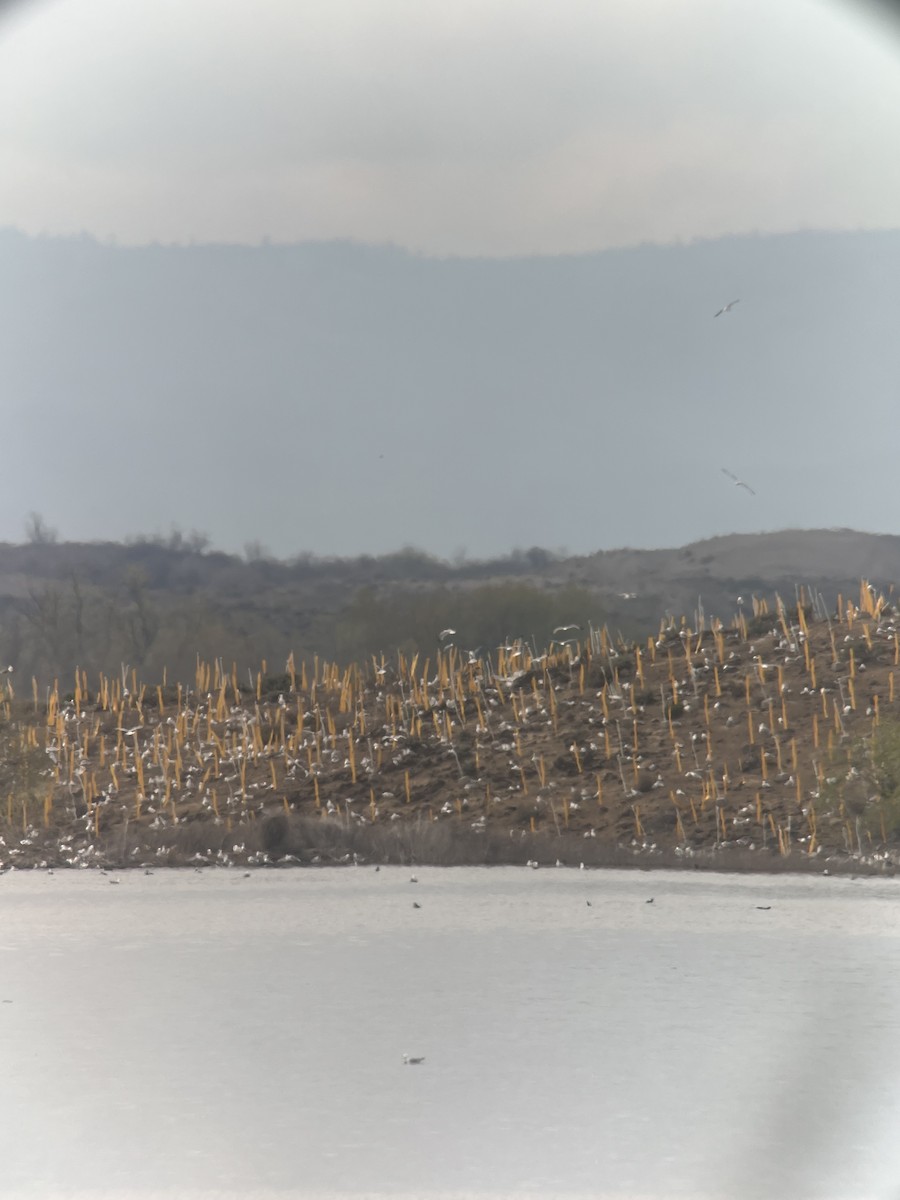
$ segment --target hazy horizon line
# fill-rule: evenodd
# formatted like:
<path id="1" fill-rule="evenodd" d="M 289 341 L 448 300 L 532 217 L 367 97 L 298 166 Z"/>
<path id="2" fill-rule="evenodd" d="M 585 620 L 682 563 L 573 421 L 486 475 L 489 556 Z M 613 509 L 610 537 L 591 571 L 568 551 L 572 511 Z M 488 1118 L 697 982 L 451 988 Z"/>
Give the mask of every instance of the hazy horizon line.
<path id="1" fill-rule="evenodd" d="M 822 226 L 804 226 L 774 230 L 751 229 L 720 234 L 679 237 L 664 241 L 650 239 L 612 244 L 582 250 L 481 254 L 434 251 L 401 243 L 394 240 L 370 241 L 352 235 L 284 240 L 263 235 L 252 241 L 192 238 L 184 240 L 163 241 L 159 239 L 140 241 L 123 240 L 113 234 L 102 235 L 88 230 L 73 232 L 47 231 L 31 232 L 14 224 L 0 224 L 0 235 L 14 234 L 33 242 L 88 241 L 103 249 L 133 250 L 152 249 L 181 249 L 272 250 L 305 248 L 310 246 L 390 250 L 416 258 L 440 262 L 453 261 L 484 261 L 509 262 L 551 259 L 559 260 L 595 257 L 605 254 L 652 248 L 664 250 L 685 248 L 731 241 L 772 240 L 800 236 L 831 236 L 880 235 L 900 232 L 898 225 L 844 227 Z"/>
<path id="2" fill-rule="evenodd" d="M 787 534 L 846 534 L 875 538 L 900 538 L 900 533 L 859 529 L 848 526 L 787 526 L 750 532 L 735 531 L 718 533 L 678 544 L 644 545 L 624 543 L 580 553 L 571 551 L 564 546 L 554 548 L 537 544 L 513 546 L 504 552 L 485 556 L 469 555 L 464 548 L 447 556 L 410 542 L 378 553 L 365 552 L 333 554 L 301 549 L 285 556 L 275 553 L 257 539 L 249 540 L 242 551 L 230 551 L 215 545 L 203 530 L 174 528 L 168 533 L 140 533 L 120 538 L 68 539 L 51 530 L 45 540 L 0 541 L 0 549 L 17 549 L 31 546 L 41 549 L 88 546 L 151 547 L 172 552 L 190 552 L 198 554 L 219 554 L 248 563 L 259 561 L 288 565 L 301 558 L 321 562 L 349 562 L 367 558 L 377 561 L 402 555 L 413 555 L 450 566 L 479 565 L 526 557 L 536 551 L 554 561 L 589 558 L 599 554 L 673 552 L 703 546 L 721 540 L 763 538 Z"/>

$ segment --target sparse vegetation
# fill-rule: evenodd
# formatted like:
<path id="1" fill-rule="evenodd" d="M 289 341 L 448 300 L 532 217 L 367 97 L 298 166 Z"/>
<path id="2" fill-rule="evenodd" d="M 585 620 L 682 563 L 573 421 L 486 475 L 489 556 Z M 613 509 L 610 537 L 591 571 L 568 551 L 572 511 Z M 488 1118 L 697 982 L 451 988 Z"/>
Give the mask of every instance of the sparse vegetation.
<path id="1" fill-rule="evenodd" d="M 0 699 L 0 859 L 10 864 L 373 862 L 642 862 L 717 865 L 846 863 L 893 870 L 900 838 L 900 703 L 894 677 L 900 665 L 900 615 L 865 586 L 858 604 L 842 601 L 834 615 L 815 621 L 775 600 L 766 616 L 775 631 L 749 641 L 740 627 L 667 618 L 644 642 L 628 642 L 603 627 L 564 631 L 544 649 L 524 636 L 472 655 L 443 638 L 431 649 L 377 653 L 347 666 L 315 657 L 272 672 L 266 662 L 245 673 L 218 658 L 196 660 L 191 679 L 177 683 L 167 671 L 148 684 L 132 666 L 112 675 L 75 670 L 70 684 L 17 689 L 8 673 Z M 868 664 L 859 663 L 855 648 L 862 641 L 870 652 Z"/>

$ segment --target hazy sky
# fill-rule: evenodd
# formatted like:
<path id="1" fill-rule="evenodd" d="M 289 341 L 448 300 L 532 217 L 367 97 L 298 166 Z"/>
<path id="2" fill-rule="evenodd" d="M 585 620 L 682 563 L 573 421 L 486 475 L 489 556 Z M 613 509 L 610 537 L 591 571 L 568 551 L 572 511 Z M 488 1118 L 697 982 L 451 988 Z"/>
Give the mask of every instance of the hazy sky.
<path id="1" fill-rule="evenodd" d="M 850 0 L 458 0 L 127 0 L 22 0 L 0 9 L 0 223 L 32 232 L 88 232 L 122 241 L 305 239 L 349 237 L 441 253 L 508 254 L 575 251 L 735 232 L 894 226 L 900 209 L 900 40 L 887 24 Z"/>
<path id="2" fill-rule="evenodd" d="M 847 416 L 867 413 L 880 429 L 896 424 L 899 317 L 895 238 L 710 240 L 732 234 L 900 227 L 900 25 L 852 0 L 98 0 L 0 0 L 0 223 L 31 235 L 87 233 L 120 243 L 351 239 L 439 255 L 556 255 L 683 240 L 691 247 L 543 263 L 358 259 L 338 251 L 132 254 L 6 238 L 0 284 L 0 410 L 8 420 L 0 538 L 21 538 L 25 513 L 37 509 L 67 538 L 99 538 L 179 526 L 202 529 L 229 549 L 258 536 L 278 553 L 384 551 L 410 541 L 428 550 L 499 554 L 515 546 L 677 545 L 718 532 L 823 524 L 896 530 L 898 505 L 890 439 L 847 439 Z M 547 438 L 558 453 L 564 431 L 566 467 L 549 492 L 535 466 Z M 130 447 L 167 471 L 166 488 L 135 487 Z M 481 480 L 482 487 L 452 490 L 445 464 Z M 221 468 L 197 487 L 196 446 Z M 730 486 L 722 465 L 753 481 L 758 498 Z M 720 322 L 712 312 L 738 296 L 742 307 Z"/>

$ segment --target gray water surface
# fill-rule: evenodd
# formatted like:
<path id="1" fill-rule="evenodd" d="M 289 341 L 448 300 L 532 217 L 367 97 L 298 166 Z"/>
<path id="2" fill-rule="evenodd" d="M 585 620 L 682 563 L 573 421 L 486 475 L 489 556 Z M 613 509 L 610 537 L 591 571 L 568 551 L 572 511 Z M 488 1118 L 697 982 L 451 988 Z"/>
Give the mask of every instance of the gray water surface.
<path id="1" fill-rule="evenodd" d="M 311 1196 L 900 1197 L 900 884 L 887 880 L 500 869 L 417 869 L 352 869 L 125 873 L 10 873 L 0 886 L 0 1196 Z M 403 1052 L 426 1057 L 422 1066 L 403 1066 Z"/>

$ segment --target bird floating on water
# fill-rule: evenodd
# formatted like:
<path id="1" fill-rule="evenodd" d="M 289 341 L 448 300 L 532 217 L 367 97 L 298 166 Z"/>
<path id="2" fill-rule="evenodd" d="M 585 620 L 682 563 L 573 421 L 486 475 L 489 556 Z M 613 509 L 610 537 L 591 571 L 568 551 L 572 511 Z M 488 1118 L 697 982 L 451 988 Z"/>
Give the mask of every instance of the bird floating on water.
<path id="1" fill-rule="evenodd" d="M 740 300 L 736 299 L 724 305 L 719 311 L 714 314 L 714 318 L 729 313 Z"/>
<path id="2" fill-rule="evenodd" d="M 403 1055 L 403 1061 L 405 1065 L 418 1065 L 425 1062 L 425 1056 L 411 1057 L 405 1053 Z"/>

